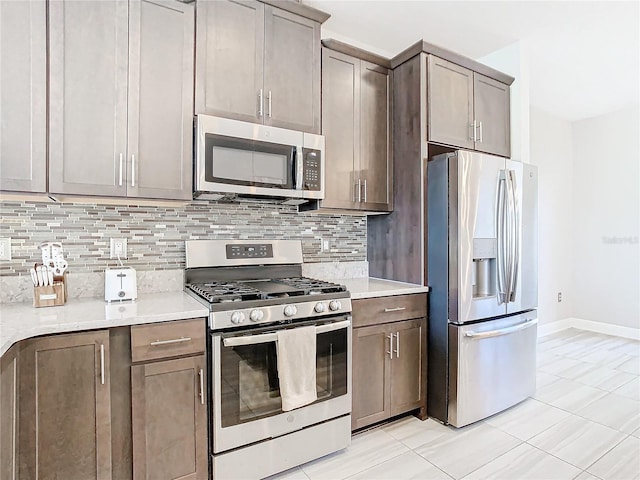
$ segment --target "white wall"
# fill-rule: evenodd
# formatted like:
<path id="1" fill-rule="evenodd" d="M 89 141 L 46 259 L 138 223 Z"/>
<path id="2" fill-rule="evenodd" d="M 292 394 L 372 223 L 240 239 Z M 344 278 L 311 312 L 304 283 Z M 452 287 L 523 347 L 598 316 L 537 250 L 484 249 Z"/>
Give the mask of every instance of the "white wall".
<path id="1" fill-rule="evenodd" d="M 573 140 L 574 150 L 573 171 L 574 183 L 573 194 L 574 310 L 573 317 L 626 327 L 640 328 L 640 270 L 638 241 L 640 217 L 640 135 L 639 110 L 637 106 L 624 110 L 573 123 Z"/>
<path id="2" fill-rule="evenodd" d="M 573 284 L 573 193 L 572 180 L 574 176 L 572 137 L 572 123 L 532 107 L 530 111 L 530 162 L 538 167 L 539 188 L 538 195 L 539 222 L 538 257 L 539 278 L 538 291 L 539 321 L 542 325 L 572 316 L 575 299 Z M 557 302 L 558 292 L 562 292 L 562 302 Z"/>

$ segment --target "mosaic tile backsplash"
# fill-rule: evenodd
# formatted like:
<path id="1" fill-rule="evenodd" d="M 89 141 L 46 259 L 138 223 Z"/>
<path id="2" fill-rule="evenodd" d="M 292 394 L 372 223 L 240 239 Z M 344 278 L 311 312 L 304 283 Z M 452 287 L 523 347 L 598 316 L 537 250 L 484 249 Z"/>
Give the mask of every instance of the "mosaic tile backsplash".
<path id="1" fill-rule="evenodd" d="M 123 263 L 141 271 L 183 269 L 185 260 L 184 241 L 190 239 L 301 239 L 304 262 L 343 262 L 366 261 L 366 216 L 299 214 L 296 207 L 266 202 L 242 202 L 232 203 L 195 201 L 184 206 L 160 206 L 110 205 L 59 203 L 43 203 L 19 201 L 3 201 L 0 205 L 0 237 L 12 237 L 12 260 L 0 262 L 0 277 L 23 276 L 32 265 L 41 259 L 39 244 L 46 241 L 61 242 L 70 273 L 103 272 L 106 267 L 117 267 L 117 260 L 109 259 L 110 237 L 127 237 L 128 258 Z M 322 251 L 322 239 L 329 242 L 329 248 Z"/>

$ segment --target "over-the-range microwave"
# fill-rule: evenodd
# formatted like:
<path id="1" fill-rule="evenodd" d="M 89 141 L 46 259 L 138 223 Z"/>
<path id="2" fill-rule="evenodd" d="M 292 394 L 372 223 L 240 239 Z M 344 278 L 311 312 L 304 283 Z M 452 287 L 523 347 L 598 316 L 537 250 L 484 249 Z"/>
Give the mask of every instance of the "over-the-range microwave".
<path id="1" fill-rule="evenodd" d="M 229 194 L 283 198 L 290 204 L 300 204 L 313 199 L 324 199 L 324 136 L 206 115 L 197 115 L 195 133 L 194 198 L 217 199 Z"/>

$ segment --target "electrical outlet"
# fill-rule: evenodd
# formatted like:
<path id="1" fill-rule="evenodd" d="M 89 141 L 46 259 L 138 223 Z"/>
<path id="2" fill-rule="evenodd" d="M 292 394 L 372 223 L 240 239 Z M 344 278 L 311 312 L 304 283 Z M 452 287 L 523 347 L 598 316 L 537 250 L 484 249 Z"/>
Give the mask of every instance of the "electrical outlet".
<path id="1" fill-rule="evenodd" d="M 558 292 L 557 299 L 558 303 L 562 302 L 562 292 Z"/>
<path id="2" fill-rule="evenodd" d="M 110 258 L 115 259 L 119 257 L 121 259 L 127 259 L 127 238 L 111 238 L 110 245 Z"/>
<path id="3" fill-rule="evenodd" d="M 11 256 L 11 238 L 0 238 L 0 260 L 6 261 L 10 261 L 12 257 Z"/>
<path id="4" fill-rule="evenodd" d="M 329 245 L 329 240 L 325 239 L 321 239 L 321 251 L 325 251 L 329 250 L 330 246 Z"/>

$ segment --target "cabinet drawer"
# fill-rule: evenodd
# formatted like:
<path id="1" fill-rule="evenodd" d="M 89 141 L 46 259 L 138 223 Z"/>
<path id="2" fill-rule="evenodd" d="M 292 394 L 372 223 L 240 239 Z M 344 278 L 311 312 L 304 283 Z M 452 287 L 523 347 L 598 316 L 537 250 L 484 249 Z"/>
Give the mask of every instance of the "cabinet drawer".
<path id="1" fill-rule="evenodd" d="M 206 323 L 204 319 L 194 319 L 179 321 L 133 326 L 131 328 L 131 346 L 132 362 L 137 362 L 205 352 L 205 330 Z"/>
<path id="2" fill-rule="evenodd" d="M 417 294 L 403 295 L 353 300 L 352 304 L 353 312 L 353 327 L 357 327 L 410 319 L 426 317 L 427 313 L 427 297 L 425 293 Z"/>

